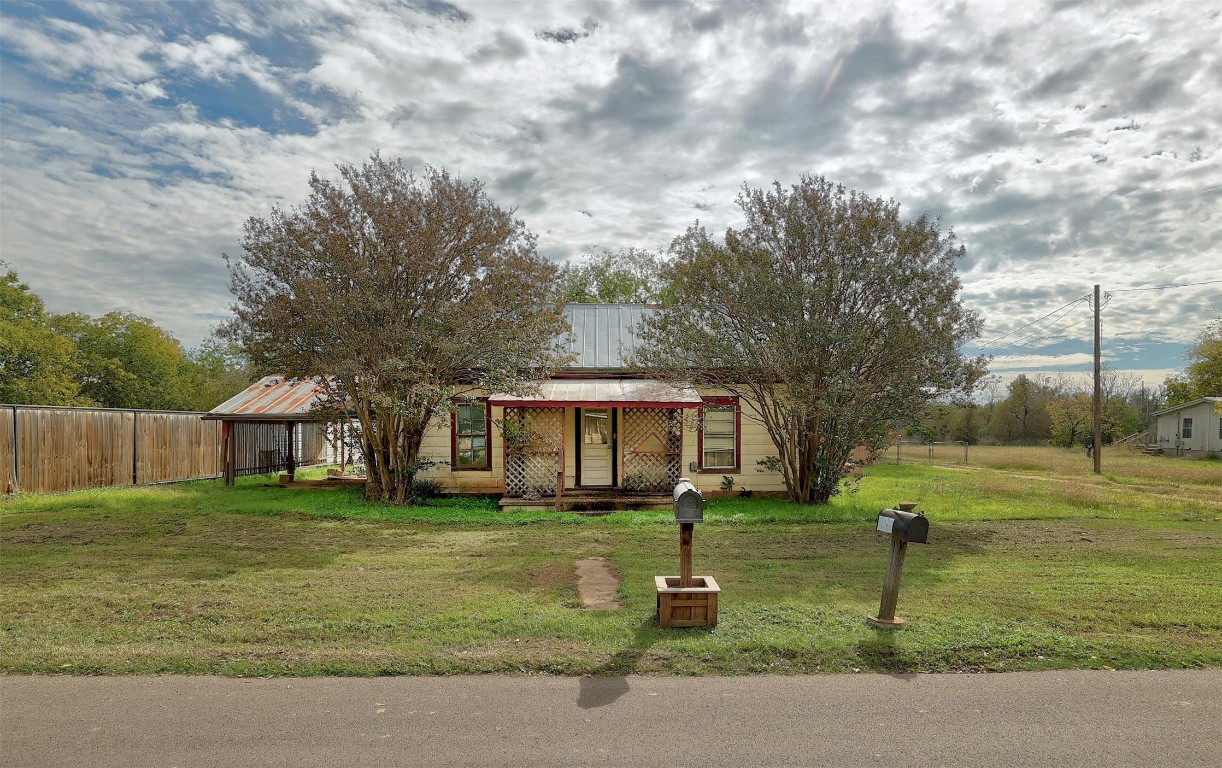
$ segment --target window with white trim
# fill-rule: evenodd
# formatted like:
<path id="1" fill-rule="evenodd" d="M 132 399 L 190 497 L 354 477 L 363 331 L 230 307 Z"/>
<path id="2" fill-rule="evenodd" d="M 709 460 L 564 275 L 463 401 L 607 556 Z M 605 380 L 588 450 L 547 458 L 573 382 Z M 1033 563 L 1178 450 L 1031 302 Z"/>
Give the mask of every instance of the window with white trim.
<path id="1" fill-rule="evenodd" d="M 1193 418 L 1189 417 L 1182 418 L 1181 438 L 1187 439 L 1192 438 L 1193 432 Z"/>

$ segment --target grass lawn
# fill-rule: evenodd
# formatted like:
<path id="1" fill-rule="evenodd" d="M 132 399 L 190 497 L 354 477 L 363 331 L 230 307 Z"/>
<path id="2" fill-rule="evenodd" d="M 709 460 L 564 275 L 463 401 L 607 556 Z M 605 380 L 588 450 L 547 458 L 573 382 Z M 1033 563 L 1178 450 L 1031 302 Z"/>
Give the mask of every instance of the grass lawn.
<path id="1" fill-rule="evenodd" d="M 713 575 L 722 586 L 719 626 L 711 630 L 659 630 L 654 620 L 653 576 L 677 572 L 677 528 L 668 512 L 624 512 L 594 519 L 555 513 L 501 513 L 491 501 L 467 499 L 408 509 L 369 504 L 354 490 L 286 490 L 251 477 L 228 489 L 214 481 L 0 500 L 0 673 L 169 673 L 252 675 L 516 673 L 595 674 L 650 673 L 702 674 L 1194 667 L 1222 665 L 1222 463 L 1105 452 L 1103 477 L 1094 476 L 1080 450 L 973 448 L 968 467 L 872 466 L 855 494 L 843 495 L 823 509 L 755 499 L 713 500 L 695 534 L 695 573 Z M 862 619 L 877 610 L 888 543 L 873 532 L 875 513 L 901 499 L 918 500 L 931 519 L 930 544 L 910 546 L 898 611 L 911 625 L 894 634 L 873 630 Z M 591 555 L 609 558 L 623 577 L 619 612 L 589 612 L 579 608 L 574 561 Z"/>

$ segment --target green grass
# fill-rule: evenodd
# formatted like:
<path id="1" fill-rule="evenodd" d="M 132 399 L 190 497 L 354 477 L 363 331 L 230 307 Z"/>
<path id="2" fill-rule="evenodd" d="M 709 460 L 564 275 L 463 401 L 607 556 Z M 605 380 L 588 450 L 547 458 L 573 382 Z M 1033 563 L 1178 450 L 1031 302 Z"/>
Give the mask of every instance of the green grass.
<path id="1" fill-rule="evenodd" d="M 669 512 L 625 512 L 594 518 L 548 512 L 503 513 L 488 499 L 450 499 L 424 507 L 396 508 L 366 502 L 358 490 L 288 490 L 251 477 L 228 489 L 214 481 L 0 500 L 0 672 L 103 674 L 175 672 L 250 675 L 521 673 L 592 674 L 653 673 L 696 674 L 1194 667 L 1222 665 L 1222 529 L 1222 465 L 1144 457 L 1115 457 L 1098 478 L 1053 449 L 1027 449 L 1021 456 L 975 453 L 969 467 L 871 466 L 859 490 L 819 509 L 762 499 L 712 500 L 695 535 L 696 573 L 714 575 L 722 586 L 719 626 L 711 630 L 659 630 L 654 621 L 653 576 L 677 572 L 677 529 Z M 931 518 L 930 544 L 910 546 L 898 611 L 911 624 L 890 635 L 866 627 L 863 617 L 876 611 L 888 547 L 872 530 L 877 511 L 902 499 L 916 500 Z M 582 611 L 572 573 L 576 559 L 608 557 L 623 576 L 620 612 Z"/>

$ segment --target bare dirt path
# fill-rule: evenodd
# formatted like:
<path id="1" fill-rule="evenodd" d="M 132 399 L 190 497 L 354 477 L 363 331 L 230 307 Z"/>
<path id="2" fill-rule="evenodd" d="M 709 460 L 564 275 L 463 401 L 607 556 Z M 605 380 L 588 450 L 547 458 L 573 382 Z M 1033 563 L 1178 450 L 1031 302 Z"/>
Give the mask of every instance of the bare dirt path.
<path id="1" fill-rule="evenodd" d="M 578 592 L 584 608 L 591 610 L 616 610 L 621 607 L 618 597 L 618 589 L 622 579 L 608 560 L 602 557 L 592 557 L 576 562 L 576 571 Z"/>

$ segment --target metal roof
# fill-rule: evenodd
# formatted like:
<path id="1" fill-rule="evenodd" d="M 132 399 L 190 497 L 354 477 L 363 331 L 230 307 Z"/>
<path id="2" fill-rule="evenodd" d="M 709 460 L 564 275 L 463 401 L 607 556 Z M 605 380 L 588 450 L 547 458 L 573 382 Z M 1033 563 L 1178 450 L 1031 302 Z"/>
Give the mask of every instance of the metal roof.
<path id="1" fill-rule="evenodd" d="M 654 313 L 657 309 L 643 304 L 600 304 L 570 303 L 565 306 L 564 315 L 572 327 L 571 333 L 565 334 L 560 338 L 567 351 L 576 355 L 576 360 L 565 367 L 570 370 L 611 370 L 627 368 L 629 359 L 638 346 L 638 326 L 643 318 Z"/>
<path id="2" fill-rule="evenodd" d="M 494 394 L 488 398 L 491 405 L 519 406 L 549 406 L 618 407 L 629 405 L 676 408 L 693 408 L 701 405 L 701 397 L 695 389 L 689 386 L 678 386 L 651 379 L 595 378 L 591 379 L 551 379 L 538 382 L 538 394 L 519 396 L 504 394 Z"/>
<path id="3" fill-rule="evenodd" d="M 237 419 L 251 421 L 263 420 L 270 421 L 310 421 L 315 420 L 309 410 L 321 395 L 317 379 L 294 380 L 281 376 L 267 376 L 210 411 L 202 418 L 209 419 Z"/>
<path id="4" fill-rule="evenodd" d="M 1212 403 L 1216 405 L 1222 403 L 1222 397 L 1204 397 L 1160 410 L 1153 413 L 1152 416 L 1157 416 L 1172 412 L 1190 408 L 1202 403 Z"/>

